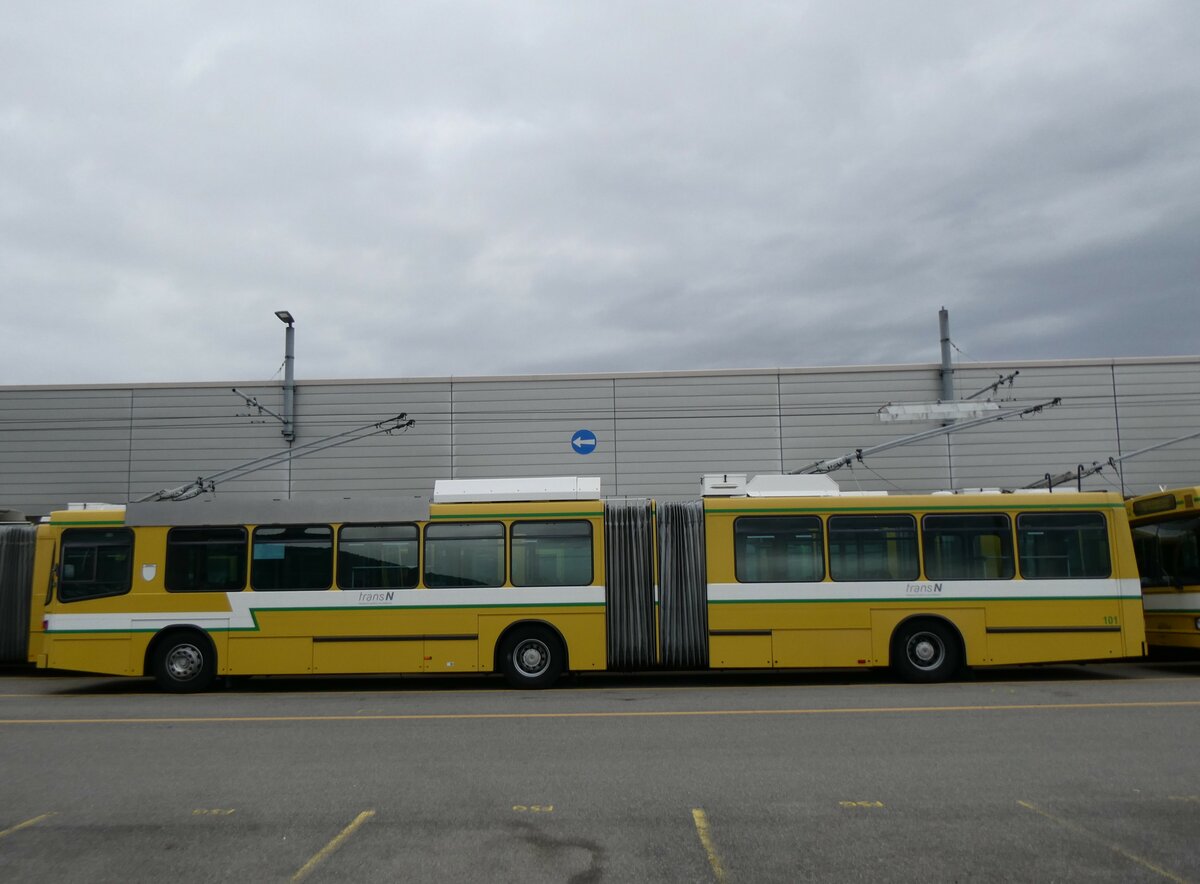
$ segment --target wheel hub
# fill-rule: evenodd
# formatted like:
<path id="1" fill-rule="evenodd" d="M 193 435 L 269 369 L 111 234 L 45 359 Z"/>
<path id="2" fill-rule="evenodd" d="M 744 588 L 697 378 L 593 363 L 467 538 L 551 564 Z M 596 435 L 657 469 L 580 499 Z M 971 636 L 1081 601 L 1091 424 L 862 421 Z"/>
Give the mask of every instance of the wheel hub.
<path id="1" fill-rule="evenodd" d="M 538 642 L 528 641 L 519 646 L 514 656 L 518 667 L 527 674 L 537 674 L 545 668 L 549 657 L 548 650 L 545 646 Z"/>
<path id="2" fill-rule="evenodd" d="M 199 649 L 192 645 L 181 645 L 174 648 L 168 656 L 166 662 L 166 667 L 171 676 L 179 681 L 188 680 L 197 676 L 202 671 L 204 659 Z"/>
<path id="3" fill-rule="evenodd" d="M 929 670 L 941 665 L 945 652 L 941 641 L 935 636 L 928 633 L 922 633 L 912 637 L 907 646 L 908 657 L 912 664 L 921 669 Z"/>

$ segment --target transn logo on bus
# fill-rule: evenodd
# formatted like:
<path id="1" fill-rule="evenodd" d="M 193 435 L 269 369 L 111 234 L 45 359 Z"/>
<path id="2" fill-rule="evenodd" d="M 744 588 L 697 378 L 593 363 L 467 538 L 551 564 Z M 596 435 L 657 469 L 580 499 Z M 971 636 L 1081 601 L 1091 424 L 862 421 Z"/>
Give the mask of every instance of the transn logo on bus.
<path id="1" fill-rule="evenodd" d="M 941 594 L 943 590 L 943 584 L 939 583 L 910 583 L 906 585 L 906 594 L 913 595 L 922 595 Z"/>
<path id="2" fill-rule="evenodd" d="M 359 592 L 358 599 L 359 604 L 375 602 L 390 602 L 394 600 L 395 595 L 394 591 L 388 591 L 386 592 Z"/>

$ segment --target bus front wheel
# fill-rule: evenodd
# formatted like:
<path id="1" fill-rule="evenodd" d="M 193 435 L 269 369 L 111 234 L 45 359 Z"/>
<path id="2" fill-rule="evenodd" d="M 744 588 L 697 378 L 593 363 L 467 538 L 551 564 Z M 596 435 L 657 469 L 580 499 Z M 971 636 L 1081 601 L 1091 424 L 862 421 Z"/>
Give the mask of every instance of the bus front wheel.
<path id="1" fill-rule="evenodd" d="M 560 641 L 550 630 L 540 627 L 522 627 L 513 631 L 503 642 L 500 655 L 500 667 L 510 686 L 521 689 L 535 689 L 548 688 L 555 683 L 563 671 L 565 654 Z"/>
<path id="2" fill-rule="evenodd" d="M 926 683 L 946 681 L 955 676 L 962 667 L 962 652 L 957 636 L 950 627 L 940 621 L 924 620 L 902 624 L 893 636 L 891 662 L 894 672 L 905 681 Z"/>
<path id="3" fill-rule="evenodd" d="M 161 689 L 171 692 L 196 692 L 208 689 L 215 680 L 216 672 L 215 651 L 206 636 L 192 632 L 180 632 L 165 636 L 158 641 L 153 654 L 152 671 L 157 684 Z"/>

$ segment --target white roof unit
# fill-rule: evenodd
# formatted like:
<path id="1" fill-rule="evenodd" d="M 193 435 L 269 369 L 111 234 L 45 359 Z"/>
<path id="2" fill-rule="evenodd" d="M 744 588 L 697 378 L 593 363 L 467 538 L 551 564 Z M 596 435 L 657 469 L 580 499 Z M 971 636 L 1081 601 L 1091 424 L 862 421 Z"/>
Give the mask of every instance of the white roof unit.
<path id="1" fill-rule="evenodd" d="M 824 474 L 784 474 L 780 475 L 758 475 L 749 481 L 746 492 L 748 497 L 826 497 L 839 496 L 843 493 L 835 480 Z"/>
<path id="2" fill-rule="evenodd" d="M 746 474 L 706 474 L 703 479 L 703 492 L 705 496 L 714 497 L 724 496 L 773 497 L 817 497 L 840 496 L 849 493 L 841 491 L 839 486 L 829 475 L 817 474 L 786 474 L 758 475 L 747 481 Z"/>
<path id="3" fill-rule="evenodd" d="M 738 474 L 704 474 L 702 478 L 702 495 L 710 497 L 729 496 L 742 496 L 746 495 L 747 474 L 740 473 Z"/>
<path id="4" fill-rule="evenodd" d="M 435 480 L 433 503 L 444 503 L 595 500 L 600 500 L 600 477 L 541 477 L 535 478 Z"/>
<path id="5" fill-rule="evenodd" d="M 124 512 L 127 507 L 123 504 L 112 504 L 100 502 L 69 502 L 67 506 L 68 511 L 92 510 L 111 511 L 117 511 Z"/>

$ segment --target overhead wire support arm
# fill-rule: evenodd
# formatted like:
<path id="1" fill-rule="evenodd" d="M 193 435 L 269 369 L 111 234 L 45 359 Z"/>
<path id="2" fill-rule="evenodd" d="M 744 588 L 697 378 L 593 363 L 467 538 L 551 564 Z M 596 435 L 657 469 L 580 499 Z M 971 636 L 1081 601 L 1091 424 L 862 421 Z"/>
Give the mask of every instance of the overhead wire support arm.
<path id="1" fill-rule="evenodd" d="M 1021 373 L 1018 369 L 1009 374 L 1000 376 L 998 380 L 968 396 L 964 397 L 965 400 L 971 400 L 986 392 L 996 393 L 1001 386 L 1007 385 L 1011 388 L 1016 377 Z"/>
<path id="2" fill-rule="evenodd" d="M 807 474 L 832 472 L 856 461 L 862 462 L 865 457 L 898 447 L 927 439 L 950 434 L 963 430 L 1012 417 L 1022 417 L 1041 413 L 1045 408 L 1057 406 L 1063 401 L 1057 397 L 1027 407 L 1013 408 L 980 417 L 943 426 L 869 447 L 856 449 L 840 457 L 815 462 L 805 467 L 791 471 L 792 474 Z"/>
<path id="3" fill-rule="evenodd" d="M 236 388 L 231 388 L 233 393 L 237 395 L 244 400 L 247 406 L 257 409 L 259 414 L 266 414 L 286 425 L 287 423 L 286 419 L 272 410 L 260 404 L 256 397 L 249 396 Z"/>
<path id="4" fill-rule="evenodd" d="M 194 481 L 174 488 L 162 489 L 140 498 L 135 502 L 177 500 L 186 500 L 214 490 L 218 484 L 240 478 L 255 472 L 292 460 L 380 434 L 390 435 L 398 431 L 405 431 L 415 425 L 415 420 L 408 417 L 406 412 L 385 420 L 357 427 L 347 431 L 310 442 L 295 448 L 283 449 L 205 477 L 199 477 Z"/>
<path id="5" fill-rule="evenodd" d="M 1053 475 L 1046 473 L 1044 477 L 1023 487 L 1027 489 L 1044 488 L 1050 489 L 1074 480 L 1081 487 L 1082 479 L 1100 473 L 1106 466 L 1115 468 L 1118 464 L 1144 454 L 1186 441 L 1200 437 L 1200 430 L 1114 457 L 1110 457 L 1103 461 L 1094 461 L 1091 466 L 1086 468 L 1081 463 L 1075 470 Z"/>

